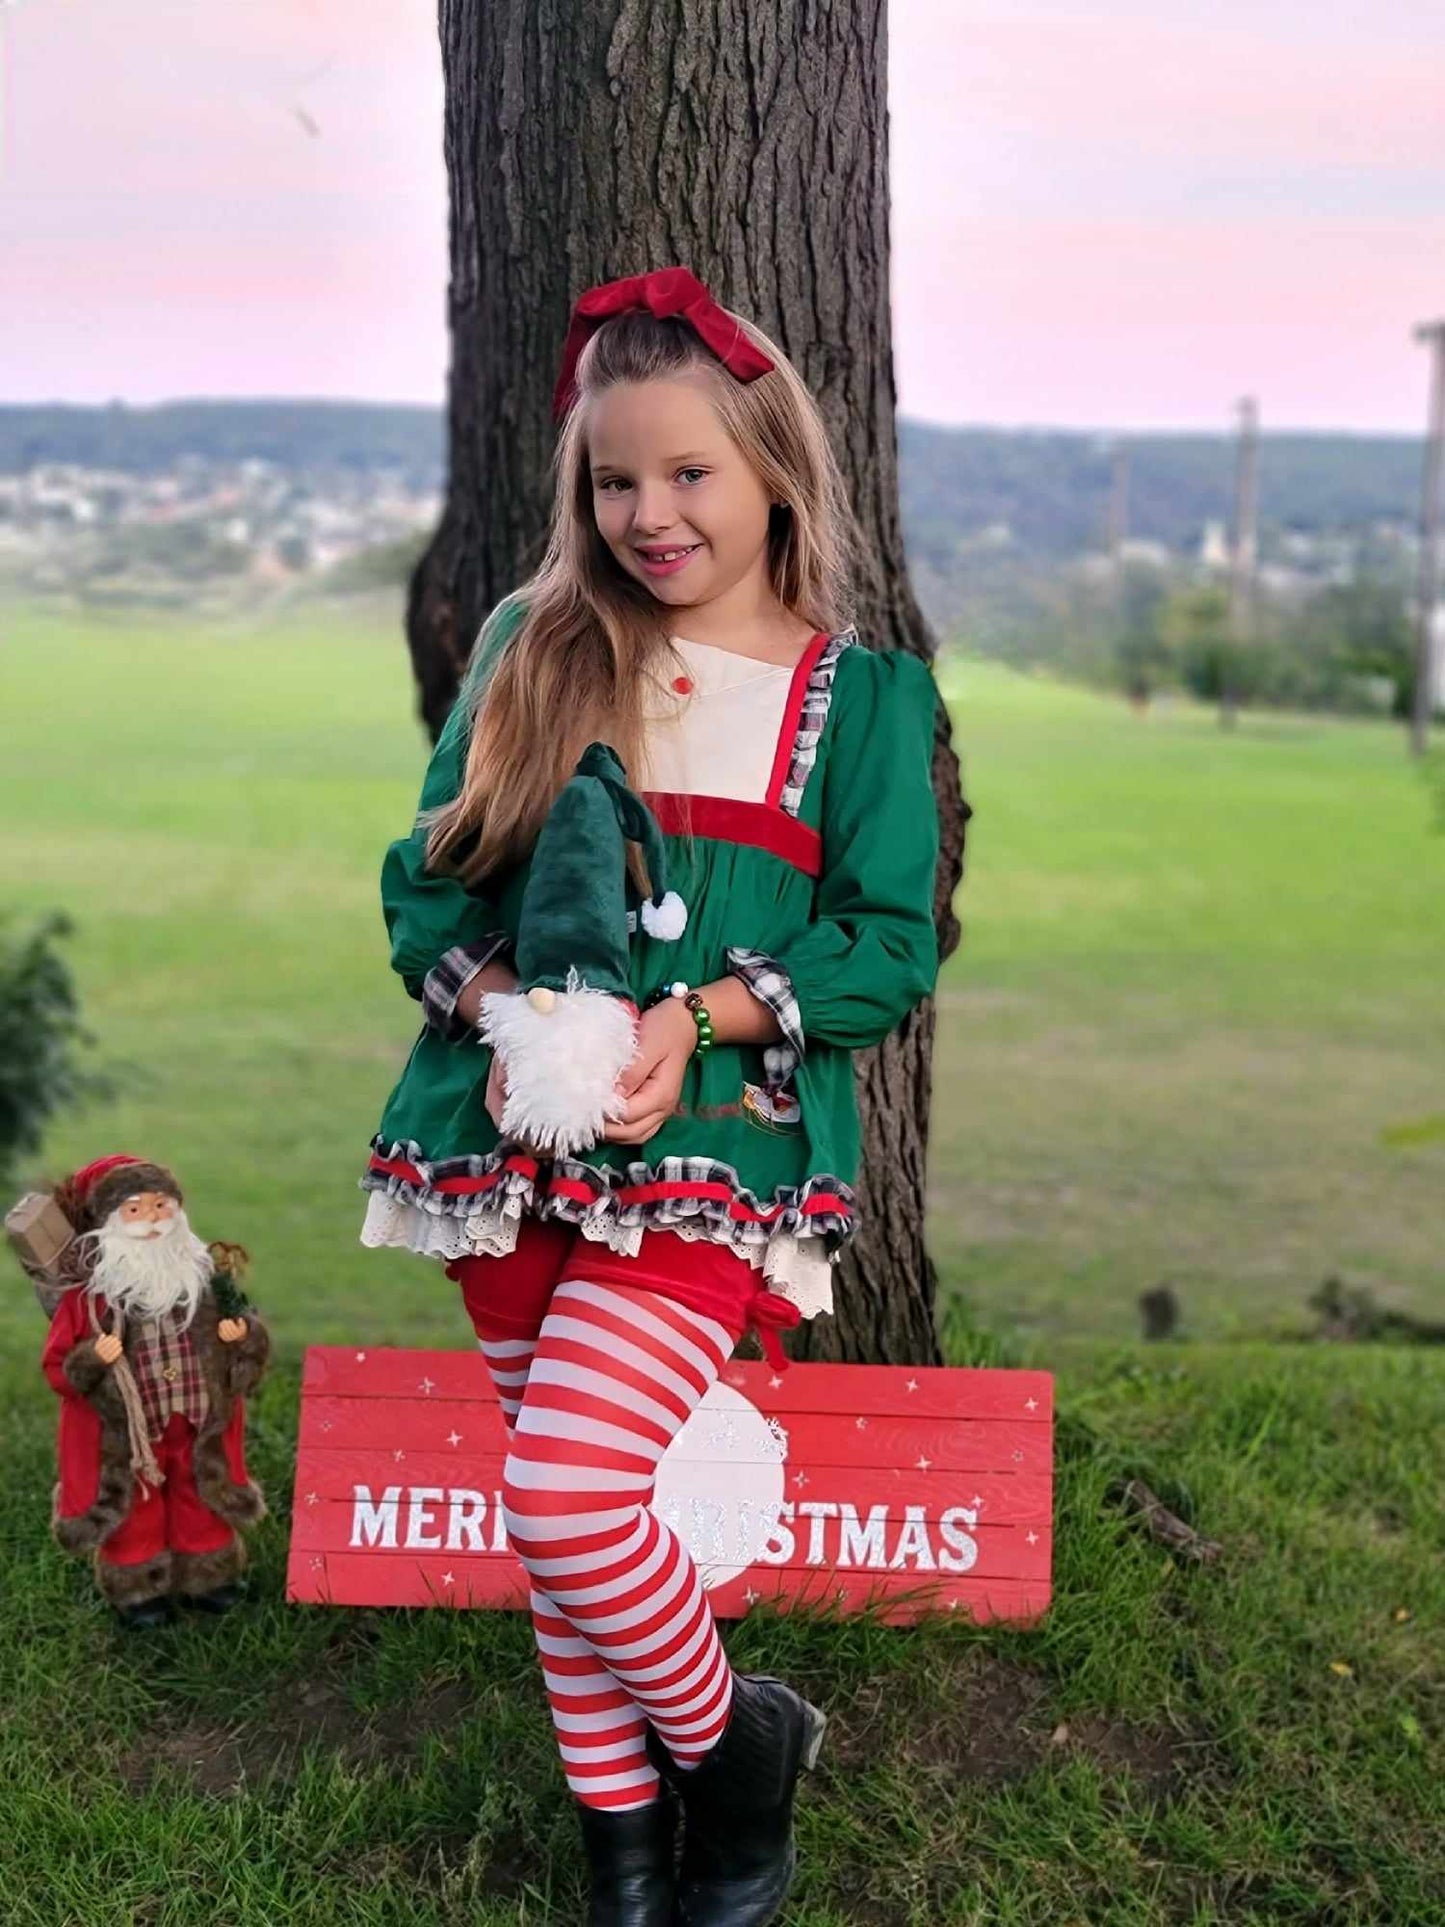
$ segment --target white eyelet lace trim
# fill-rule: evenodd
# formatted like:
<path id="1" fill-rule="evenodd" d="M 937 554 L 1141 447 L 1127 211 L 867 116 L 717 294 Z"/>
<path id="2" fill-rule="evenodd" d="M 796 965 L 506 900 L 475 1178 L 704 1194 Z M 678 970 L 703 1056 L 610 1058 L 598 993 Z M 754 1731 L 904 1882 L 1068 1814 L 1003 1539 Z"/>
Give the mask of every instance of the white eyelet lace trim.
<path id="1" fill-rule="evenodd" d="M 523 1212 L 519 1199 L 466 1216 L 434 1214 L 378 1189 L 370 1192 L 360 1241 L 364 1246 L 401 1248 L 446 1263 L 465 1256 L 505 1256 L 514 1249 Z M 780 1234 L 763 1246 L 733 1247 L 764 1279 L 769 1290 L 797 1305 L 803 1319 L 833 1312 L 832 1263 L 820 1239 Z M 605 1222 L 580 1227 L 583 1236 L 625 1255 L 637 1255 L 645 1227 Z M 678 1223 L 667 1228 L 690 1243 L 708 1239 L 707 1228 Z"/>

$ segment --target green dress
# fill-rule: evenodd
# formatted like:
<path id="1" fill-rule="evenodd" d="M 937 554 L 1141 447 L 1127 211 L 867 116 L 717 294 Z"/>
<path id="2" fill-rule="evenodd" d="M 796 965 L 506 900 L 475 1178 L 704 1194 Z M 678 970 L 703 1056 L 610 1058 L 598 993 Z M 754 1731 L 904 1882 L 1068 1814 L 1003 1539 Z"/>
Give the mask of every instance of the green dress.
<path id="1" fill-rule="evenodd" d="M 399 1245 L 440 1258 L 511 1249 L 522 1214 L 562 1220 L 619 1250 L 634 1249 L 642 1229 L 665 1228 L 726 1243 L 768 1272 L 773 1290 L 798 1302 L 804 1316 L 832 1308 L 824 1271 L 853 1230 L 859 1141 L 851 1052 L 881 1041 L 934 987 L 938 962 L 932 906 L 939 830 L 930 774 L 938 692 L 925 662 L 901 652 L 870 652 L 851 631 L 815 637 L 791 679 L 765 801 L 698 795 L 685 800 L 693 835 L 682 835 L 684 802 L 671 793 L 643 792 L 666 838 L 669 881 L 689 906 L 686 932 L 670 943 L 637 931 L 629 939 L 631 991 L 640 1005 L 659 984 L 680 978 L 695 986 L 734 973 L 775 1010 L 784 1040 L 773 1046 L 721 1043 L 689 1062 L 676 1113 L 642 1146 L 600 1142 L 579 1158 L 537 1159 L 500 1137 L 483 1104 L 492 1052 L 454 1012 L 460 987 L 515 937 L 527 862 L 475 889 L 426 871 L 423 828 L 389 846 L 380 889 L 393 966 L 426 1018 L 380 1119 L 362 1186 L 370 1194 L 363 1242 Z M 425 810 L 459 791 L 472 719 L 493 667 L 525 614 L 510 597 L 485 624 L 463 688 L 437 743 L 420 795 Z"/>

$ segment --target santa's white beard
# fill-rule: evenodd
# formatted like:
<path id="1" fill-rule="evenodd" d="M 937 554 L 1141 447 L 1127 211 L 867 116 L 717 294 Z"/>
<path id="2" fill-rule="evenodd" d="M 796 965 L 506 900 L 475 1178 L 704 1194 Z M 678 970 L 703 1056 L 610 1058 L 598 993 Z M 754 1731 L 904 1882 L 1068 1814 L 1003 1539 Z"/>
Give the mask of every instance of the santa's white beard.
<path id="1" fill-rule="evenodd" d="M 183 1210 L 178 1207 L 170 1219 L 154 1223 L 122 1221 L 114 1212 L 103 1226 L 88 1235 L 97 1254 L 88 1289 L 103 1296 L 122 1316 L 157 1318 L 179 1307 L 185 1314 L 184 1325 L 189 1327 L 213 1268 L 208 1246 L 194 1234 Z"/>

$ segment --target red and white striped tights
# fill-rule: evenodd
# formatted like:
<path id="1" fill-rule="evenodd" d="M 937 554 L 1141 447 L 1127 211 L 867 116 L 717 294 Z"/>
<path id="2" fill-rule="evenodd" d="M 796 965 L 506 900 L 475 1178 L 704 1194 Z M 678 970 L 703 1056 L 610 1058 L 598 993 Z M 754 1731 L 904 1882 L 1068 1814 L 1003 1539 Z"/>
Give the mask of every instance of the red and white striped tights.
<path id="1" fill-rule="evenodd" d="M 680 1766 L 695 1765 L 722 1733 L 731 1706 L 732 1676 L 697 1570 L 677 1535 L 648 1509 L 659 1459 L 732 1353 L 739 1331 L 643 1287 L 567 1278 L 552 1292 L 538 1337 L 480 1338 L 511 1438 L 501 1497 L 509 1540 L 530 1575 L 533 1623 L 567 1783 L 584 1805 L 617 1809 L 645 1805 L 658 1797 L 659 1783 L 643 1744 L 648 1719 Z"/>

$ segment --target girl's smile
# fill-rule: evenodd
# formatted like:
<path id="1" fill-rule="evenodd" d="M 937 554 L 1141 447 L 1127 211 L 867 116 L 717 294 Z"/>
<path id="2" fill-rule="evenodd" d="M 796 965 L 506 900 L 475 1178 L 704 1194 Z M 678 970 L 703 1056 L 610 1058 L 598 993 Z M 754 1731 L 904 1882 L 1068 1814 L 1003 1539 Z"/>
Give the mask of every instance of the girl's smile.
<path id="1" fill-rule="evenodd" d="M 665 548 L 657 547 L 638 547 L 638 555 L 644 570 L 650 575 L 669 575 L 677 572 L 685 566 L 703 545 L 694 544 L 689 546 Z"/>

